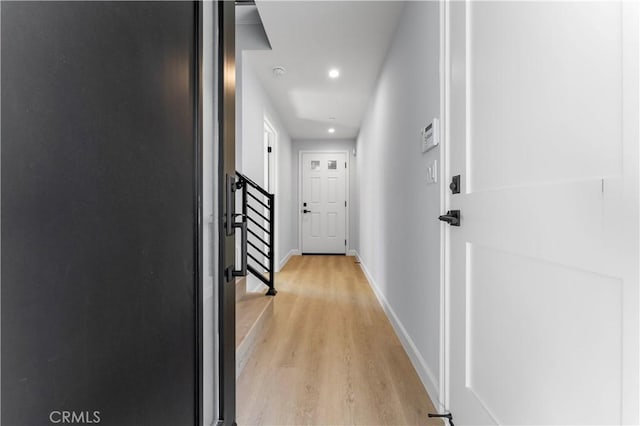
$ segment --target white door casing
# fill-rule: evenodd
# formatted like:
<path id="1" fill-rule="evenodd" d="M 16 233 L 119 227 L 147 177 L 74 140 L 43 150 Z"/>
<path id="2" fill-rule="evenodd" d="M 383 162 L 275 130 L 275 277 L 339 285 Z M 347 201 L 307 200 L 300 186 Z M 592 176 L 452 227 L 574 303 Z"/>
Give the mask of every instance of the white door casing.
<path id="1" fill-rule="evenodd" d="M 463 191 L 448 198 L 449 209 L 461 210 L 461 227 L 444 226 L 449 244 L 447 282 L 449 329 L 447 402 L 457 424 L 639 424 L 639 410 L 638 175 L 638 4 L 634 2 L 467 2 L 448 3 L 448 82 L 448 179 L 460 173 Z"/>
<path id="2" fill-rule="evenodd" d="M 264 151 L 265 155 L 264 162 L 264 188 L 270 193 L 275 193 L 276 185 L 276 179 L 275 150 L 277 135 L 274 127 L 266 117 L 264 117 Z"/>
<path id="3" fill-rule="evenodd" d="M 343 152 L 302 152 L 300 165 L 301 169 L 301 188 L 300 211 L 302 253 L 323 253 L 346 254 L 346 225 L 347 211 L 346 168 L 347 154 Z"/>
<path id="4" fill-rule="evenodd" d="M 262 119 L 264 123 L 263 130 L 264 158 L 264 187 L 270 194 L 277 194 L 277 177 L 276 171 L 277 169 L 277 158 L 276 154 L 277 144 L 277 133 L 274 127 L 266 116 Z M 279 229 L 280 224 L 277 222 L 278 212 L 279 197 L 276 195 L 275 201 L 276 203 L 276 229 Z M 278 253 L 279 241 L 277 232 L 274 238 L 274 250 L 276 254 Z M 269 222 L 261 219 L 262 225 L 265 229 L 269 229 Z M 263 208 L 262 213 L 264 217 L 269 217 L 269 209 Z M 263 253 L 268 253 L 269 249 L 268 245 L 261 245 Z M 269 241 L 270 235 L 266 231 L 262 236 L 265 241 Z M 269 258 L 265 256 L 262 259 L 263 265 L 269 265 Z M 277 258 L 275 264 L 277 269 L 278 262 Z M 256 220 L 260 220 L 257 216 Z"/>

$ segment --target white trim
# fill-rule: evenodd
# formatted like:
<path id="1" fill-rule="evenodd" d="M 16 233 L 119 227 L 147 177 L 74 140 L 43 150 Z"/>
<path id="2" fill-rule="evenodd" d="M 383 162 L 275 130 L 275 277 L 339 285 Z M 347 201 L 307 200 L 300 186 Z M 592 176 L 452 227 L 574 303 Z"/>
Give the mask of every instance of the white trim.
<path id="1" fill-rule="evenodd" d="M 360 266 L 365 275 L 370 286 L 383 309 L 394 330 L 419 377 L 429 397 L 438 411 L 444 411 L 439 396 L 439 385 L 435 376 L 422 356 L 416 346 L 413 340 L 410 336 L 385 297 L 378 287 L 362 258 L 356 251 Z"/>
<path id="2" fill-rule="evenodd" d="M 338 153 L 345 154 L 345 159 L 347 166 L 345 169 L 345 197 L 347 202 L 345 222 L 345 238 L 347 242 L 345 249 L 345 254 L 350 253 L 350 210 L 351 206 L 350 191 L 350 176 L 351 160 L 349 150 L 300 150 L 298 153 L 298 197 L 297 201 L 298 205 L 297 209 L 298 213 L 298 251 L 302 253 L 302 205 L 301 207 L 303 179 L 302 177 L 303 167 L 303 163 L 302 158 L 304 154 L 322 153 L 323 154 Z"/>
<path id="3" fill-rule="evenodd" d="M 277 162 L 276 151 L 278 143 L 278 132 L 265 112 L 263 115 L 264 130 L 271 132 L 274 136 L 272 149 L 273 157 L 273 172 L 269 166 L 269 158 L 268 147 L 269 149 L 268 141 L 263 140 L 264 150 L 264 167 L 263 171 L 265 188 L 268 188 L 271 193 L 275 193 L 278 188 L 277 181 Z M 270 182 L 271 178 L 271 173 L 273 173 L 273 182 Z"/>
<path id="4" fill-rule="evenodd" d="M 217 334 L 218 328 L 218 263 L 219 234 L 218 220 L 213 219 L 218 217 L 218 120 L 214 118 L 218 116 L 218 94 L 217 85 L 218 56 L 213 49 L 204 49 L 202 53 L 201 89 L 202 93 L 202 153 L 201 162 L 202 172 L 200 186 L 202 190 L 202 223 L 201 236 L 203 244 L 201 255 L 202 269 L 202 315 L 200 324 L 202 332 L 202 369 L 201 373 L 202 383 L 202 421 L 204 425 L 216 423 L 219 406 L 219 392 L 220 375 L 218 370 L 220 341 Z M 217 33 L 218 7 L 210 2 L 202 2 L 202 41 L 204 45 L 217 45 L 219 38 Z"/>
<path id="5" fill-rule="evenodd" d="M 292 249 L 287 253 L 283 259 L 279 261 L 278 267 L 278 271 L 282 269 L 290 259 L 292 256 L 301 254 L 300 253 L 300 251 L 295 249 Z"/>
<path id="6" fill-rule="evenodd" d="M 264 166 L 263 164 L 264 186 L 273 194 L 279 194 L 277 156 L 278 152 L 279 136 L 278 132 L 272 121 L 266 112 L 263 112 L 263 137 L 265 129 L 273 134 L 273 138 L 271 158 L 271 169 L 269 166 L 269 161 L 270 159 L 268 151 L 269 146 L 267 141 L 263 140 Z M 280 197 L 276 196 L 275 207 L 276 215 L 275 219 L 276 223 L 276 232 L 274 237 L 274 255 L 277 256 L 279 248 L 279 234 L 277 230 L 280 229 L 281 224 L 279 221 L 280 201 Z M 275 262 L 276 273 L 280 271 L 279 263 Z M 272 174 L 273 178 L 273 182 L 270 182 Z"/>
<path id="7" fill-rule="evenodd" d="M 447 211 L 450 203 L 450 195 L 448 185 L 450 173 L 449 152 L 450 128 L 449 112 L 450 98 L 450 41 L 449 32 L 450 2 L 445 0 L 439 0 L 440 22 L 440 100 L 441 132 L 440 157 L 440 211 Z M 440 337 L 439 342 L 440 348 L 439 376 L 440 380 L 439 399 L 438 403 L 444 411 L 449 411 L 450 405 L 450 324 L 449 309 L 450 299 L 449 264 L 450 260 L 449 251 L 449 227 L 442 224 L 440 235 Z"/>
<path id="8" fill-rule="evenodd" d="M 347 252 L 347 256 L 354 256 L 358 257 L 358 254 L 356 250 L 354 249 L 349 249 Z"/>

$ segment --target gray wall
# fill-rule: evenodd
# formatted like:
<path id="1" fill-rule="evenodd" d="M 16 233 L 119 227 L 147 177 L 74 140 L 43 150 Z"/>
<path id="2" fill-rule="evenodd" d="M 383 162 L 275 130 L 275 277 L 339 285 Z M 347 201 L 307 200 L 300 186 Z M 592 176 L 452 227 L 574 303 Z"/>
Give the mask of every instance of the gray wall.
<path id="1" fill-rule="evenodd" d="M 292 225 L 292 184 L 291 180 L 292 150 L 292 143 L 286 129 L 255 74 L 251 65 L 250 52 L 243 52 L 241 59 L 241 64 L 237 83 L 240 88 L 240 93 L 237 99 L 239 115 L 241 123 L 236 129 L 237 147 L 236 165 L 239 170 L 257 183 L 264 185 L 264 143 L 263 136 L 265 115 L 274 127 L 278 135 L 277 145 L 274 150 L 276 157 L 277 184 L 276 197 L 276 214 L 277 218 L 276 227 L 278 237 L 276 251 L 276 265 L 280 264 L 297 245 L 297 241 Z"/>
<path id="2" fill-rule="evenodd" d="M 351 139 L 344 140 L 293 140 L 293 146 L 291 176 L 293 201 L 292 210 L 293 219 L 295 222 L 294 239 L 296 247 L 300 250 L 299 243 L 299 226 L 301 203 L 299 199 L 299 155 L 300 151 L 348 151 L 349 155 L 349 194 L 350 198 L 349 217 L 349 242 L 348 249 L 351 251 L 358 249 L 359 239 L 359 223 L 358 219 L 359 211 L 359 199 L 357 167 L 357 162 L 352 153 L 353 149 L 356 148 L 356 141 Z"/>
<path id="3" fill-rule="evenodd" d="M 437 2 L 408 2 L 402 15 L 357 141 L 358 180 L 360 184 L 360 235 L 359 252 L 362 264 L 366 269 L 378 291 L 387 302 L 402 329 L 406 330 L 404 340 L 415 346 L 416 351 L 409 350 L 416 369 L 433 399 L 438 400 L 439 376 L 440 297 L 440 224 L 437 218 L 440 208 L 440 185 L 427 184 L 426 171 L 429 162 L 439 157 L 439 147 L 423 155 L 420 146 L 420 129 L 440 115 L 439 68 L 439 6 Z"/>

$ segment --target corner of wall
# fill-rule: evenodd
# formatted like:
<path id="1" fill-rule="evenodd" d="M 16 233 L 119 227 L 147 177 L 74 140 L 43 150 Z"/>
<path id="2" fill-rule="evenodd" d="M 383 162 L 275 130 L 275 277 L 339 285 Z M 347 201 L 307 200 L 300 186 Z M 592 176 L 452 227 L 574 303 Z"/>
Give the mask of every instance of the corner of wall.
<path id="1" fill-rule="evenodd" d="M 285 266 L 292 256 L 299 255 L 300 255 L 300 251 L 297 249 L 292 249 L 279 261 L 278 265 L 278 269 L 277 272 L 279 272 Z"/>

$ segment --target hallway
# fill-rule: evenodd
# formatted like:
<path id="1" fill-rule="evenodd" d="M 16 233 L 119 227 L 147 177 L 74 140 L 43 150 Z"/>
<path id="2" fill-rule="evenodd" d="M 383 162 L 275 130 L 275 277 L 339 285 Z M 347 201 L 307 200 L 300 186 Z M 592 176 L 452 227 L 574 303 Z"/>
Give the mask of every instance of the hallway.
<path id="1" fill-rule="evenodd" d="M 435 411 L 418 377 L 358 264 L 353 256 L 294 256 L 278 275 L 279 288 L 272 324 L 258 344 L 238 380 L 237 390 L 238 408 L 238 425 L 310 424 L 322 425 L 363 424 L 442 424 L 439 420 L 428 422 L 427 413 Z"/>
<path id="2" fill-rule="evenodd" d="M 0 312 L 0 425 L 95 424 L 102 426 L 391 425 L 640 425 L 640 1 L 365 0 L 107 1 L 0 1 L 0 152 Z"/>

